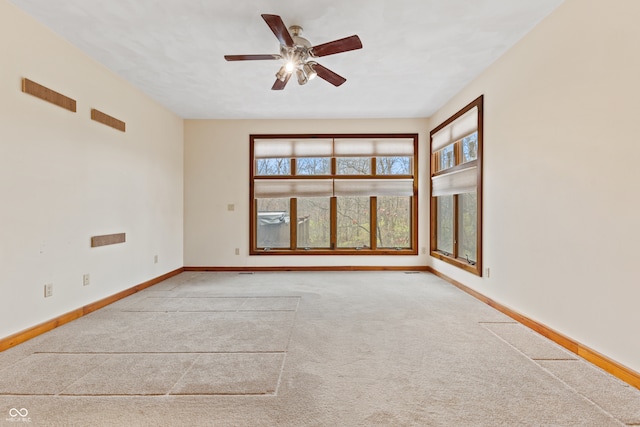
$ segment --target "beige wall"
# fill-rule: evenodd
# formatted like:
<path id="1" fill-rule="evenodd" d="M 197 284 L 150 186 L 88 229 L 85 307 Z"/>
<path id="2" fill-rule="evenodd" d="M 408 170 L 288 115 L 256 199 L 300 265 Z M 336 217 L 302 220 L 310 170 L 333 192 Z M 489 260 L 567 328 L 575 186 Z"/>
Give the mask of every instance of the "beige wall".
<path id="1" fill-rule="evenodd" d="M 0 198 L 2 205 L 0 209 L 0 338 L 32 326 L 182 266 L 183 120 L 158 105 L 4 0 L 0 0 Z M 73 113 L 21 92 L 21 80 L 24 76 L 77 100 L 78 112 Z M 122 133 L 90 120 L 90 109 L 96 107 L 127 122 L 127 133 Z M 127 243 L 90 249 L 90 236 L 126 231 Z M 54 284 L 53 296 L 45 299 L 42 292 L 45 282 Z M 90 273 L 91 285 L 83 287 L 82 276 Z M 160 261 L 154 265 L 153 256 L 157 254 Z"/>
<path id="2" fill-rule="evenodd" d="M 640 79 L 640 28 L 637 24 L 640 2 L 633 0 L 568 0 L 490 68 L 431 118 L 434 126 L 479 95 L 485 93 L 484 262 L 491 269 L 490 278 L 481 279 L 459 271 L 437 260 L 431 260 L 435 268 L 492 298 L 640 372 L 640 342 L 637 338 L 640 321 L 640 282 L 638 270 L 640 251 L 640 170 L 637 163 L 640 158 Z"/>
<path id="3" fill-rule="evenodd" d="M 427 265 L 427 255 L 406 256 L 249 256 L 249 135 L 260 133 L 383 133 L 419 133 L 419 152 L 426 152 L 428 121 L 424 119 L 390 119 L 383 120 L 185 120 L 185 244 L 184 249 L 186 266 L 357 266 L 410 266 Z M 427 201 L 422 191 L 419 196 L 419 240 L 425 248 L 428 233 Z M 419 161 L 419 177 L 421 182 L 426 182 L 427 164 L 423 155 Z M 227 211 L 228 204 L 235 204 L 235 211 Z M 235 248 L 240 248 L 240 255 L 235 256 Z"/>

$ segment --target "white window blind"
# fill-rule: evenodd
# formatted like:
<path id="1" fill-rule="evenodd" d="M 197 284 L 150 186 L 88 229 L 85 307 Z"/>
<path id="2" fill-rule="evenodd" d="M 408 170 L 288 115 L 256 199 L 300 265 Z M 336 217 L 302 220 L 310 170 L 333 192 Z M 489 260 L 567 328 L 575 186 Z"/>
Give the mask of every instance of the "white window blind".
<path id="1" fill-rule="evenodd" d="M 370 139 L 353 139 L 335 139 L 334 144 L 334 153 L 335 157 L 382 157 L 405 156 L 413 156 L 414 152 L 414 146 L 413 139 L 407 138 L 392 138 Z"/>
<path id="2" fill-rule="evenodd" d="M 432 136 L 431 149 L 433 153 L 444 147 L 459 140 L 460 139 L 471 134 L 477 130 L 478 126 L 478 108 L 474 107 L 463 115 L 442 129 Z"/>
<path id="3" fill-rule="evenodd" d="M 327 139 L 255 139 L 254 144 L 254 158 L 289 158 L 312 157 L 377 157 L 414 156 L 414 144 L 412 138 L 391 138 L 369 139 L 365 138 Z"/>
<path id="4" fill-rule="evenodd" d="M 432 177 L 432 196 L 434 197 L 466 193 L 475 192 L 477 187 L 477 167 L 472 167 L 449 173 Z"/>
<path id="5" fill-rule="evenodd" d="M 256 139 L 254 142 L 254 158 L 283 158 L 316 157 L 331 157 L 333 152 L 333 139 L 310 139 L 301 140 L 291 139 Z"/>
<path id="6" fill-rule="evenodd" d="M 256 199 L 269 198 L 315 197 L 350 196 L 413 196 L 413 179 L 350 179 L 346 180 L 338 179 L 315 180 L 303 179 L 286 179 L 278 180 L 256 179 L 254 183 L 254 195 Z"/>
<path id="7" fill-rule="evenodd" d="M 276 180 L 256 179 L 254 182 L 254 197 L 258 199 L 265 198 L 313 197 L 331 197 L 333 194 L 333 179 L 280 179 Z"/>
<path id="8" fill-rule="evenodd" d="M 413 196 L 413 179 L 337 179 L 334 182 L 334 196 Z"/>

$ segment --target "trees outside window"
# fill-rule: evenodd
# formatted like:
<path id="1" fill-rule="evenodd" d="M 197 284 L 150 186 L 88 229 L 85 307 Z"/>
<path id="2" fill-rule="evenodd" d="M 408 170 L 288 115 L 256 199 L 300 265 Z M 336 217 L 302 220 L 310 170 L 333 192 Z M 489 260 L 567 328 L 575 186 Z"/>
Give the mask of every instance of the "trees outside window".
<path id="1" fill-rule="evenodd" d="M 297 240 L 297 247 L 307 250 L 311 248 L 322 248 L 327 249 L 331 247 L 331 202 L 329 197 L 303 197 L 297 199 L 297 215 L 299 223 L 303 225 L 298 227 Z"/>
<path id="2" fill-rule="evenodd" d="M 376 226 L 377 246 L 381 248 L 392 248 L 399 249 L 411 247 L 411 207 L 412 201 L 410 197 L 402 196 L 379 196 L 377 199 L 377 222 Z"/>

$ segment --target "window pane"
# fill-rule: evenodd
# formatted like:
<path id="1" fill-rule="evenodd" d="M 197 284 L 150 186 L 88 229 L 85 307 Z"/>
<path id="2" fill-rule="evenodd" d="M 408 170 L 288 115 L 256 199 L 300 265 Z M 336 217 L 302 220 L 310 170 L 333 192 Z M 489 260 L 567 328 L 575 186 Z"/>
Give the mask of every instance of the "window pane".
<path id="1" fill-rule="evenodd" d="M 337 197 L 337 246 L 343 248 L 366 247 L 370 247 L 370 197 L 357 196 L 355 197 Z"/>
<path id="2" fill-rule="evenodd" d="M 439 161 L 438 165 L 438 171 L 440 171 L 453 167 L 455 164 L 454 148 L 454 144 L 450 144 L 442 149 L 438 153 L 438 157 Z"/>
<path id="3" fill-rule="evenodd" d="M 453 196 L 451 195 L 449 196 L 443 196 L 437 197 L 437 231 L 436 229 L 437 237 L 437 250 L 445 252 L 448 254 L 453 254 Z"/>
<path id="4" fill-rule="evenodd" d="M 265 159 L 256 159 L 256 175 L 290 175 L 291 173 L 290 165 L 291 163 L 289 158 L 269 158 Z"/>
<path id="5" fill-rule="evenodd" d="M 471 135 L 462 139 L 462 163 L 463 163 L 477 159 L 477 147 L 478 149 L 477 140 L 477 131 Z"/>
<path id="6" fill-rule="evenodd" d="M 331 158 L 296 158 L 296 174 L 301 175 L 329 175 L 331 172 Z"/>
<path id="7" fill-rule="evenodd" d="M 313 198 L 297 198 L 297 205 L 298 220 L 297 227 L 297 245 L 298 249 L 311 248 L 330 248 L 330 198 L 315 197 Z"/>
<path id="8" fill-rule="evenodd" d="M 379 196 L 377 199 L 377 246 L 381 248 L 411 248 L 411 197 L 393 196 Z"/>
<path id="9" fill-rule="evenodd" d="M 459 245 L 458 256 L 474 263 L 477 261 L 477 193 L 466 193 L 458 195 L 458 202 L 459 206 L 458 213 L 458 231 Z"/>
<path id="10" fill-rule="evenodd" d="M 262 248 L 290 248 L 290 218 L 289 199 L 279 198 L 275 199 L 257 199 L 258 210 L 257 215 L 257 247 Z"/>
<path id="11" fill-rule="evenodd" d="M 376 173 L 379 175 L 408 175 L 412 174 L 410 157 L 378 157 L 376 160 Z"/>
<path id="12" fill-rule="evenodd" d="M 346 175 L 361 175 L 365 174 L 367 175 L 371 174 L 371 158 L 367 157 L 344 157 L 336 159 L 337 169 L 337 174 Z"/>

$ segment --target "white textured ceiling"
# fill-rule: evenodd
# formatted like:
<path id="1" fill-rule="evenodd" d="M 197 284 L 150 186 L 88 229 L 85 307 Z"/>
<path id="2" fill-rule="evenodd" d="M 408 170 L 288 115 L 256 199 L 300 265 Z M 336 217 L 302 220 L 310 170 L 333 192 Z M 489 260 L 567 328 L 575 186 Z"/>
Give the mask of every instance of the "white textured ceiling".
<path id="1" fill-rule="evenodd" d="M 428 117 L 472 80 L 560 4 L 560 0 L 201 0 L 9 0 L 98 61 L 183 118 L 365 118 Z M 304 28 L 303 36 L 315 45 L 356 34 L 362 39 L 363 49 L 320 58 L 318 62 L 348 79 L 338 88 L 318 78 L 301 87 L 292 79 L 283 91 L 271 91 L 280 61 L 256 61 L 226 62 L 222 55 L 279 53 L 279 43 L 261 17 L 263 13 L 280 15 L 287 26 L 297 24 Z"/>

